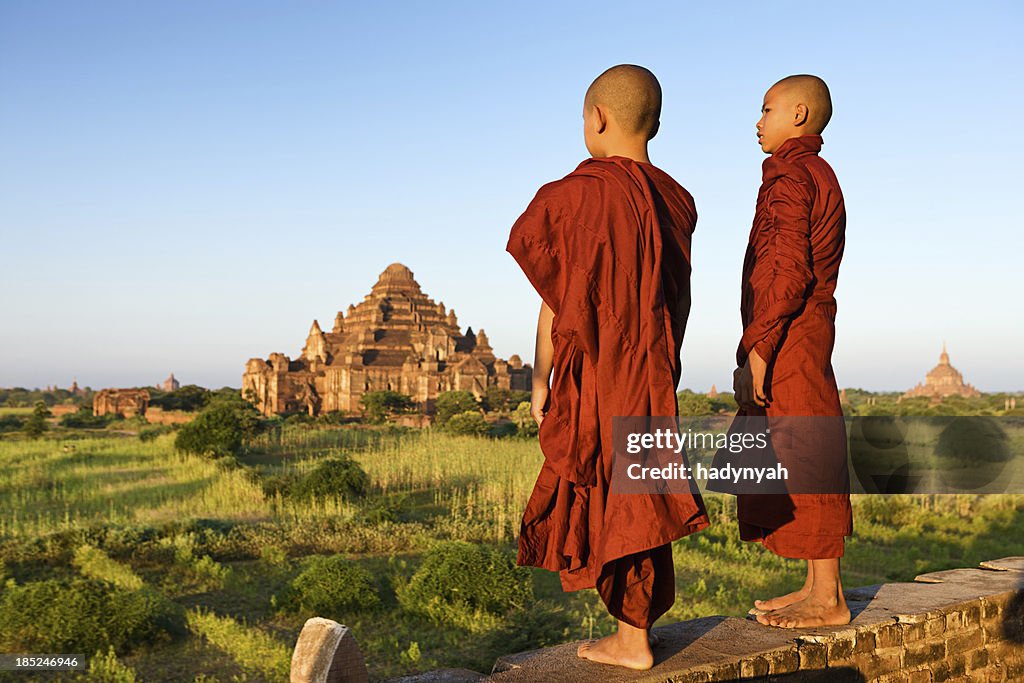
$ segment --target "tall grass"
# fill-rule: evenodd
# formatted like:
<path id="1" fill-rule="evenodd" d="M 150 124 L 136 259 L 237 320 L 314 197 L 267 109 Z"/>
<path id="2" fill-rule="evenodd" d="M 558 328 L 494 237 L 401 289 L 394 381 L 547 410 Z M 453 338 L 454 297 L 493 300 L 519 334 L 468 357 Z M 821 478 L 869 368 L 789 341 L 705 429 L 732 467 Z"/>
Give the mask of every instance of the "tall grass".
<path id="1" fill-rule="evenodd" d="M 178 454 L 173 448 L 173 435 L 164 435 L 148 443 L 132 439 L 91 438 L 76 441 L 74 451 L 65 452 L 58 441 L 46 440 L 31 442 L 0 441 L 0 536 L 34 537 L 99 522 L 122 525 L 147 524 L 202 518 L 242 522 L 255 522 L 277 520 L 299 523 L 326 517 L 351 518 L 354 510 L 342 501 L 329 499 L 301 505 L 265 495 L 260 484 L 243 469 L 235 469 L 202 457 Z"/>

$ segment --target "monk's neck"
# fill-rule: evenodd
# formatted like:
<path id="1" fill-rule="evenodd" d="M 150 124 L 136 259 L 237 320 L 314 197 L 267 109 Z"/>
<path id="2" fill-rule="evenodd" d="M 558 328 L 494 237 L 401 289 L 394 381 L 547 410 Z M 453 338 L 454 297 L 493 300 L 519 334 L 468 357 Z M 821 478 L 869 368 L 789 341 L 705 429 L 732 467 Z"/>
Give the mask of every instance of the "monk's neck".
<path id="1" fill-rule="evenodd" d="M 648 155 L 647 144 L 642 144 L 632 145 L 623 143 L 623 144 L 611 146 L 604 151 L 603 157 L 609 157 L 616 156 L 628 158 L 632 160 L 649 164 L 651 163 Z"/>

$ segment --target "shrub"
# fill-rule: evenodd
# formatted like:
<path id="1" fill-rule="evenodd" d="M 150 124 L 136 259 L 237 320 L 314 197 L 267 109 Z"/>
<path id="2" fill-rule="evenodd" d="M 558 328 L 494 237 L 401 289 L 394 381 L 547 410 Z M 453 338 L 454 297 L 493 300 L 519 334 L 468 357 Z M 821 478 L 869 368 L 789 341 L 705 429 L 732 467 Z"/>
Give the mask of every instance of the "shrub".
<path id="1" fill-rule="evenodd" d="M 72 413 L 62 416 L 59 423 L 63 427 L 68 428 L 91 429 L 101 429 L 107 426 L 115 417 L 111 415 L 93 415 L 92 409 L 82 406 L 76 413 Z"/>
<path id="2" fill-rule="evenodd" d="M 194 420 L 182 426 L 175 440 L 175 448 L 188 453 L 218 457 L 235 456 L 241 452 L 244 441 L 256 435 L 261 429 L 261 418 L 258 412 L 247 402 L 239 396 L 228 395 L 215 398 L 209 404 Z"/>
<path id="3" fill-rule="evenodd" d="M 181 633 L 182 621 L 179 607 L 147 587 L 133 592 L 106 582 L 93 579 L 51 580 L 9 586 L 0 597 L 0 648 L 9 651 L 66 652 L 94 652 L 112 647 L 119 652 L 135 645 Z"/>
<path id="4" fill-rule="evenodd" d="M 304 570 L 290 583 L 289 601 L 294 607 L 320 615 L 332 615 L 337 616 L 377 608 L 380 604 L 380 598 L 373 583 L 373 576 L 365 569 L 339 555 L 327 556 L 314 556 Z"/>
<path id="5" fill-rule="evenodd" d="M 115 652 L 111 646 L 105 654 L 99 651 L 90 659 L 88 672 L 89 680 L 98 683 L 136 683 L 137 679 L 135 671 L 119 661 Z"/>
<path id="6" fill-rule="evenodd" d="M 488 430 L 487 435 L 494 438 L 504 438 L 511 437 L 517 434 L 518 430 L 515 423 L 504 420 L 488 425 Z"/>
<path id="7" fill-rule="evenodd" d="M 443 430 L 451 434 L 458 435 L 471 435 L 482 436 L 488 434 L 491 428 L 484 416 L 474 410 L 470 410 L 450 417 L 442 426 Z"/>
<path id="8" fill-rule="evenodd" d="M 73 563 L 84 576 L 109 582 L 124 589 L 137 590 L 143 588 L 143 582 L 131 568 L 113 560 L 103 551 L 89 544 L 84 544 L 76 548 L 73 559 Z"/>
<path id="9" fill-rule="evenodd" d="M 323 461 L 311 472 L 302 479 L 290 487 L 290 497 L 301 500 L 329 496 L 364 497 L 369 490 L 370 480 L 365 471 L 351 457 L 344 456 Z"/>
<path id="10" fill-rule="evenodd" d="M 530 400 L 530 391 L 510 390 L 492 386 L 486 390 L 486 392 L 483 403 L 485 408 L 488 412 L 495 411 L 505 412 L 511 410 L 521 402 Z"/>
<path id="11" fill-rule="evenodd" d="M 215 394 L 202 387 L 195 385 L 185 385 L 176 390 L 161 394 L 155 392 L 149 403 L 164 410 L 179 410 L 191 412 L 202 409 Z"/>
<path id="12" fill-rule="evenodd" d="M 447 391 L 438 395 L 435 402 L 435 418 L 438 425 L 445 425 L 453 416 L 470 411 L 475 411 L 479 410 L 479 404 L 473 394 L 467 391 Z"/>
<path id="13" fill-rule="evenodd" d="M 517 428 L 517 435 L 525 437 L 536 437 L 538 434 L 538 426 L 531 413 L 531 404 L 528 400 L 520 403 L 512 414 L 512 420 L 515 424 Z"/>
<path id="14" fill-rule="evenodd" d="M 407 584 L 397 591 L 400 604 L 409 612 L 425 616 L 437 622 L 466 625 L 467 617 L 480 614 L 503 615 L 516 608 L 523 608 L 533 600 L 532 574 L 525 568 L 516 566 L 514 555 L 503 550 L 461 541 L 446 541 L 438 544 L 428 551 L 422 564 Z"/>
<path id="15" fill-rule="evenodd" d="M 693 392 L 689 390 L 683 390 L 677 393 L 677 403 L 680 416 L 697 416 L 710 415 L 714 413 L 712 402 L 706 395 Z"/>
<path id="16" fill-rule="evenodd" d="M 20 430 L 23 424 L 21 419 L 17 416 L 12 414 L 7 414 L 3 415 L 0 415 L 0 433 Z"/>
<path id="17" fill-rule="evenodd" d="M 335 410 L 320 414 L 315 421 L 317 424 L 328 425 L 342 425 L 349 421 L 349 418 L 345 411 Z"/>
<path id="18" fill-rule="evenodd" d="M 143 442 L 149 442 L 164 434 L 174 431 L 174 425 L 156 425 L 139 430 L 138 439 Z"/>
<path id="19" fill-rule="evenodd" d="M 360 400 L 367 421 L 377 424 L 382 423 L 391 417 L 409 412 L 415 404 L 410 396 L 393 391 L 373 391 L 363 395 Z"/>

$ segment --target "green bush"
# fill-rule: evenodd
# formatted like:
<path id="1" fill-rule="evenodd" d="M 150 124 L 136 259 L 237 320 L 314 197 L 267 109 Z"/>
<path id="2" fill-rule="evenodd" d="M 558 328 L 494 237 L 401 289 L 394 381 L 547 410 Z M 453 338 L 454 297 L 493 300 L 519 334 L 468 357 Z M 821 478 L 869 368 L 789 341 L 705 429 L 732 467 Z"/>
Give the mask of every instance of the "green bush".
<path id="1" fill-rule="evenodd" d="M 472 410 L 457 414 L 451 417 L 440 426 L 444 431 L 456 435 L 471 435 L 482 436 L 488 434 L 491 428 L 485 417 L 475 410 Z"/>
<path id="2" fill-rule="evenodd" d="M 517 435 L 532 438 L 538 436 L 538 425 L 534 419 L 531 412 L 531 402 L 528 400 L 520 403 L 513 412 L 511 417 L 517 428 Z"/>
<path id="3" fill-rule="evenodd" d="M 88 672 L 89 680 L 95 683 L 136 683 L 137 679 L 135 671 L 119 661 L 112 647 L 105 653 L 98 650 L 90 660 Z"/>
<path id="4" fill-rule="evenodd" d="M 510 390 L 492 386 L 487 388 L 483 403 L 486 411 L 490 412 L 494 411 L 503 412 L 509 411 L 513 409 L 523 401 L 530 401 L 530 391 Z"/>
<path id="5" fill-rule="evenodd" d="M 345 411 L 335 410 L 320 414 L 314 421 L 318 424 L 331 426 L 342 425 L 351 420 Z"/>
<path id="6" fill-rule="evenodd" d="M 75 552 L 72 562 L 84 576 L 109 582 L 122 588 L 130 590 L 137 590 L 143 588 L 143 581 L 131 568 L 112 559 L 102 550 L 89 544 L 82 544 Z"/>
<path id="7" fill-rule="evenodd" d="M 438 544 L 428 551 L 420 567 L 405 586 L 400 587 L 397 592 L 399 603 L 409 612 L 421 615 L 442 623 L 467 625 L 467 618 L 478 614 L 503 615 L 516 608 L 523 608 L 533 601 L 532 576 L 527 568 L 516 566 L 514 555 L 506 551 L 462 541 L 445 541 Z"/>
<path id="8" fill-rule="evenodd" d="M 0 415 L 0 433 L 21 430 L 23 423 L 22 421 L 18 416 L 11 414 L 6 414 L 4 415 Z"/>
<path id="9" fill-rule="evenodd" d="M 38 652 L 97 652 L 111 647 L 120 652 L 142 643 L 182 634 L 183 620 L 180 608 L 150 589 L 124 590 L 104 581 L 77 578 L 69 581 L 54 579 L 18 585 L 9 585 L 0 597 L 0 650 Z"/>
<path id="10" fill-rule="evenodd" d="M 138 434 L 139 440 L 143 442 L 149 442 L 164 434 L 174 431 L 174 425 L 156 425 L 154 426 L 145 428 L 140 430 Z"/>
<path id="11" fill-rule="evenodd" d="M 192 421 L 182 426 L 175 440 L 175 446 L 178 450 L 198 455 L 205 455 L 217 457 L 236 456 L 241 452 L 244 442 L 259 433 L 262 425 L 261 417 L 252 405 L 237 395 L 223 395 L 212 399 L 207 407 Z"/>
<path id="12" fill-rule="evenodd" d="M 480 406 L 473 394 L 467 391 L 448 391 L 438 394 L 435 403 L 435 418 L 438 425 L 445 425 L 453 416 L 470 411 L 477 411 Z"/>
<path id="13" fill-rule="evenodd" d="M 192 412 L 201 409 L 214 397 L 214 393 L 202 387 L 195 385 L 185 385 L 176 390 L 164 393 L 150 389 L 152 396 L 148 404 L 165 410 L 178 410 Z"/>
<path id="14" fill-rule="evenodd" d="M 711 400 L 704 394 L 696 393 L 689 390 L 682 390 L 677 393 L 677 403 L 680 416 L 701 416 L 713 414 L 714 410 Z"/>
<path id="15" fill-rule="evenodd" d="M 289 494 L 293 499 L 306 500 L 318 497 L 337 496 L 360 498 L 366 496 L 370 486 L 370 478 L 357 462 L 347 456 L 322 461 L 314 470 L 290 487 Z"/>
<path id="16" fill-rule="evenodd" d="M 515 423 L 506 420 L 502 420 L 489 425 L 487 435 L 493 438 L 506 438 L 514 436 L 518 433 L 518 429 Z"/>
<path id="17" fill-rule="evenodd" d="M 68 428 L 91 429 L 103 429 L 116 417 L 111 415 L 93 415 L 91 408 L 83 406 L 76 413 L 72 413 L 62 416 L 59 423 L 63 427 Z"/>
<path id="18" fill-rule="evenodd" d="M 373 577 L 370 572 L 340 555 L 327 556 L 314 556 L 303 571 L 290 583 L 289 602 L 293 607 L 322 616 L 341 616 L 378 607 L 381 601 L 373 582 Z"/>
<path id="19" fill-rule="evenodd" d="M 377 424 L 382 423 L 395 416 L 410 412 L 415 405 L 411 397 L 398 392 L 385 390 L 369 392 L 363 395 L 360 400 L 367 421 Z"/>

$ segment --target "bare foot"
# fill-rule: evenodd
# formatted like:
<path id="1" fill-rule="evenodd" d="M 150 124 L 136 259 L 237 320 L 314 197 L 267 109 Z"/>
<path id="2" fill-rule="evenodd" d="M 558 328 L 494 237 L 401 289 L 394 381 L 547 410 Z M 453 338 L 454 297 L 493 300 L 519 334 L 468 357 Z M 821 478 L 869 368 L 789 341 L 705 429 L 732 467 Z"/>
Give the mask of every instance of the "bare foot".
<path id="1" fill-rule="evenodd" d="M 781 609 L 806 598 L 810 592 L 810 585 L 804 585 L 801 589 L 784 595 L 766 600 L 754 600 L 754 607 L 748 611 L 748 614 L 755 615 L 760 615 L 775 610 Z"/>
<path id="2" fill-rule="evenodd" d="M 845 601 L 829 600 L 809 596 L 804 599 L 782 608 L 757 616 L 757 621 L 762 624 L 783 628 L 796 628 L 845 625 L 849 623 L 851 616 Z"/>
<path id="3" fill-rule="evenodd" d="M 618 632 L 598 640 L 585 642 L 578 647 L 577 653 L 579 657 L 602 663 L 616 665 L 638 670 L 647 670 L 653 666 L 653 655 L 646 640 L 641 640 L 636 643 L 626 643 Z"/>

